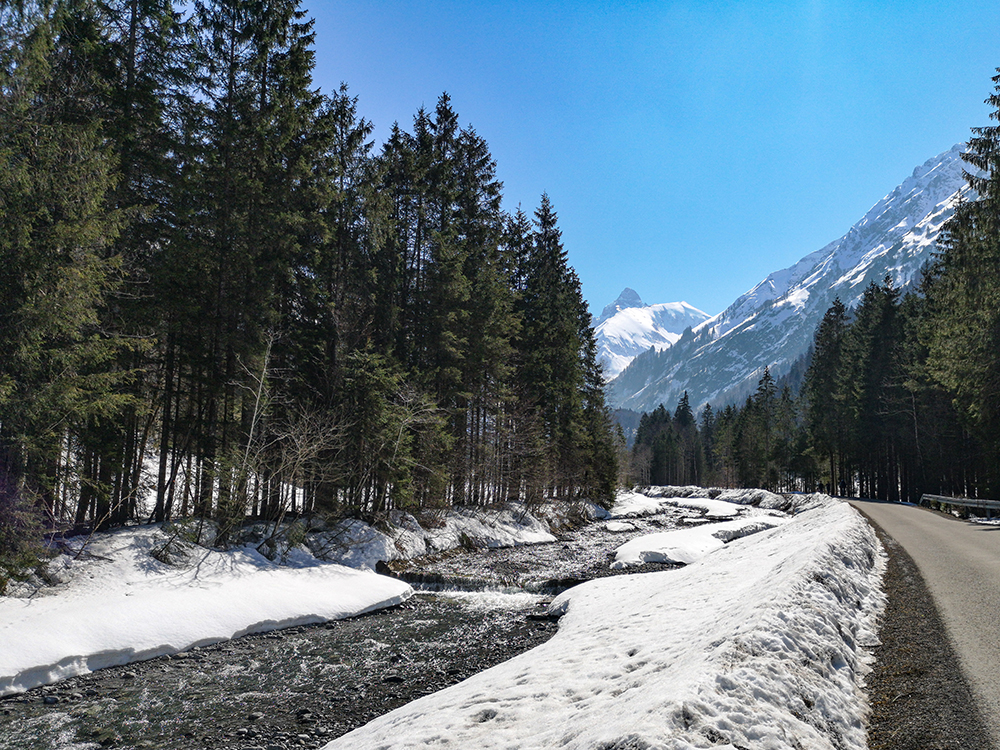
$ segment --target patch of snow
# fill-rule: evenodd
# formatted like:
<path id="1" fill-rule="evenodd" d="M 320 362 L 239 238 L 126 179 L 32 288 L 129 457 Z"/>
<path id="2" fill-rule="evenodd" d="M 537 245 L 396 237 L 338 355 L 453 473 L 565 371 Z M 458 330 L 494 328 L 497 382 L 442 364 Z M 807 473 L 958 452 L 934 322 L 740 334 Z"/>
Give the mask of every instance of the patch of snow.
<path id="1" fill-rule="evenodd" d="M 755 516 L 747 518 L 640 536 L 631 540 L 617 549 L 615 559 L 610 566 L 615 570 L 650 562 L 689 564 L 723 547 L 730 541 L 778 526 L 787 521 L 787 517 L 769 516 Z"/>
<path id="2" fill-rule="evenodd" d="M 80 559 L 63 558 L 60 575 L 66 582 L 30 599 L 0 597 L 0 695 L 7 695 L 98 669 L 147 659 L 258 632 L 349 617 L 405 601 L 413 593 L 409 585 L 391 578 L 320 561 L 303 549 L 297 549 L 281 567 L 250 547 L 221 552 L 192 546 L 185 561 L 170 566 L 152 555 L 171 541 L 159 526 L 129 528 L 93 537 Z"/>
<path id="3" fill-rule="evenodd" d="M 877 617 L 885 601 L 879 587 L 885 558 L 870 526 L 848 505 L 817 495 L 812 507 L 775 529 L 749 536 L 679 570 L 598 579 L 567 590 L 553 601 L 549 611 L 562 616 L 557 634 L 547 643 L 447 689 L 412 702 L 328 744 L 325 750 L 435 747 L 518 748 L 666 748 L 673 749 L 754 747 L 770 750 L 864 750 L 867 707 L 863 691 Z"/>
<path id="4" fill-rule="evenodd" d="M 725 489 L 718 494 L 717 499 L 744 505 L 751 505 L 766 509 L 786 510 L 791 504 L 781 495 L 761 489 Z"/>

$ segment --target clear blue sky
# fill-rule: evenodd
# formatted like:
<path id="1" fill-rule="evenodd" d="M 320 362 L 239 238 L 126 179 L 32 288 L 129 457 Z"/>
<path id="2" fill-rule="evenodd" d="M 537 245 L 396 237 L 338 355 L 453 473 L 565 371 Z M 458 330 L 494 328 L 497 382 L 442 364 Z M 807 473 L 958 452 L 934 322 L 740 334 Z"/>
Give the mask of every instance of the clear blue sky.
<path id="1" fill-rule="evenodd" d="M 971 126 L 990 124 L 984 100 L 994 87 L 990 79 L 1000 62 L 1000 2 L 864 2 L 808 0 L 781 2 L 482 2 L 475 0 L 305 0 L 304 7 L 316 19 L 317 83 L 327 93 L 346 81 L 381 145 L 395 120 L 408 130 L 421 104 L 431 109 L 446 90 L 463 125 L 473 125 L 490 146 L 504 184 L 505 206 L 533 211 L 545 190 L 558 213 L 566 247 L 592 309 L 598 311 L 629 285 L 648 303 L 684 300 L 714 315 L 768 274 L 835 240 L 921 162 L 968 138 Z"/>

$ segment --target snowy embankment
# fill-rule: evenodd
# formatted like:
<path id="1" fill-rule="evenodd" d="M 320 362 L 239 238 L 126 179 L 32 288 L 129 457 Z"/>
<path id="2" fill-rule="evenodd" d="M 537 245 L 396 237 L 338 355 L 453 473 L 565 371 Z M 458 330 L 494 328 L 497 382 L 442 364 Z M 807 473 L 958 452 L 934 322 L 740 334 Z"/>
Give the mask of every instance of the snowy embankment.
<path id="1" fill-rule="evenodd" d="M 690 564 L 723 547 L 727 542 L 783 524 L 788 520 L 782 517 L 757 516 L 748 518 L 641 536 L 619 547 L 611 568 L 620 569 L 649 562 Z"/>
<path id="2" fill-rule="evenodd" d="M 599 579 L 568 590 L 551 603 L 552 612 L 563 614 L 557 635 L 547 643 L 450 688 L 408 704 L 327 745 L 327 749 L 459 747 L 496 748 L 707 748 L 828 749 L 865 748 L 863 679 L 884 597 L 879 588 L 885 557 L 869 525 L 849 506 L 821 496 L 808 496 L 799 505 L 805 509 L 784 525 L 735 541 L 681 570 Z"/>
<path id="3" fill-rule="evenodd" d="M 224 552 L 195 547 L 185 565 L 167 565 L 149 554 L 169 539 L 158 527 L 142 527 L 94 537 L 81 559 L 61 555 L 53 573 L 68 581 L 32 598 L 0 597 L 0 696 L 95 670 L 169 654 L 251 633 L 347 617 L 405 601 L 413 592 L 407 584 L 372 573 L 327 563 L 295 550 L 281 567 L 249 548 Z"/>
<path id="4" fill-rule="evenodd" d="M 702 510 L 708 519 L 728 518 L 741 514 L 750 506 L 766 510 L 785 510 L 794 509 L 803 510 L 811 504 L 819 501 L 810 499 L 816 496 L 799 496 L 794 502 L 781 495 L 760 489 L 719 489 L 690 486 L 654 486 L 644 488 L 639 492 L 624 492 L 619 494 L 612 512 L 615 517 L 624 517 L 650 515 L 662 512 L 663 508 L 672 506 Z"/>
<path id="5" fill-rule="evenodd" d="M 410 514 L 394 513 L 384 533 L 360 521 L 347 520 L 326 531 L 304 536 L 307 546 L 289 547 L 287 539 L 276 539 L 272 548 L 282 563 L 271 562 L 252 544 L 225 551 L 206 548 L 184 541 L 184 535 L 213 539 L 213 527 L 186 524 L 169 531 L 159 526 L 134 527 L 70 541 L 68 548 L 47 565 L 46 577 L 56 585 L 42 587 L 29 596 L 0 596 L 0 697 L 95 670 L 148 659 L 249 634 L 349 617 L 403 602 L 414 593 L 409 584 L 371 572 L 377 562 L 465 545 L 494 546 L 554 541 L 547 524 L 514 505 L 492 511 L 453 509 L 428 517 L 426 530 Z M 541 508 L 553 525 L 566 521 L 555 508 Z M 600 509 L 581 503 L 571 511 L 593 517 Z"/>
<path id="6" fill-rule="evenodd" d="M 524 506 L 511 503 L 494 509 L 458 507 L 436 513 L 429 513 L 420 521 L 409 513 L 394 511 L 389 514 L 385 530 L 379 530 L 361 520 L 346 519 L 329 530 L 312 535 L 308 542 L 311 549 L 325 559 L 353 567 L 374 569 L 377 562 L 411 558 L 464 546 L 471 547 L 501 547 L 557 541 L 551 529 L 568 524 L 574 515 L 588 521 L 607 514 L 598 506 L 584 502 L 558 505 L 550 504 L 532 507 L 530 514 Z"/>
<path id="7" fill-rule="evenodd" d="M 641 492 L 626 492 L 619 495 L 611 513 L 613 520 L 656 513 L 668 506 L 682 507 L 701 511 L 707 520 L 727 518 L 731 520 L 637 537 L 618 548 L 611 568 L 621 569 L 650 562 L 689 564 L 723 547 L 726 543 L 785 523 L 789 518 L 775 508 L 788 506 L 788 502 L 781 496 L 761 490 L 733 490 L 721 491 L 684 487 L 653 487 Z M 748 512 L 750 502 L 766 509 L 762 511 L 755 508 L 752 515 Z M 688 497 L 674 497 L 686 493 Z M 622 522 L 612 520 L 609 524 Z"/>

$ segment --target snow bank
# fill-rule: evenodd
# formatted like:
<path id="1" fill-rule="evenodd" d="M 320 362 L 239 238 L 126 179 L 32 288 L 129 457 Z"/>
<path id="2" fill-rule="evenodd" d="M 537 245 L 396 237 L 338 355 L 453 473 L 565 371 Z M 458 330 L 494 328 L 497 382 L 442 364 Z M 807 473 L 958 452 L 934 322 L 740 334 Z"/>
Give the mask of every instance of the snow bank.
<path id="1" fill-rule="evenodd" d="M 689 564 L 723 547 L 727 542 L 786 523 L 786 518 L 771 516 L 755 516 L 742 519 L 640 536 L 631 540 L 617 549 L 611 568 L 618 569 L 650 562 Z"/>
<path id="2" fill-rule="evenodd" d="M 255 540 L 251 545 L 223 552 L 189 544 L 185 537 L 211 545 L 216 531 L 212 524 L 179 523 L 171 533 L 155 525 L 96 535 L 79 558 L 64 554 L 48 565 L 47 577 L 59 585 L 43 588 L 33 598 L 0 597 L 0 695 L 15 693 L 97 669 L 139 661 L 252 633 L 348 617 L 403 602 L 413 594 L 408 584 L 367 571 L 379 562 L 462 546 L 493 547 L 556 541 L 550 529 L 608 515 L 589 502 L 538 507 L 533 515 L 514 503 L 498 509 L 453 509 L 425 516 L 423 525 L 412 515 L 394 511 L 381 531 L 360 520 L 346 519 L 327 531 L 302 535 L 309 547 L 291 547 L 281 535 L 272 540 L 281 558 L 280 566 L 256 551 L 264 529 L 244 529 L 237 537 Z M 77 539 L 74 553 L 85 543 Z"/>
<path id="3" fill-rule="evenodd" d="M 64 582 L 30 599 L 1 597 L 0 607 L 0 696 L 103 668 L 146 659 L 257 632 L 348 617 L 405 601 L 413 592 L 407 584 L 389 578 L 320 561 L 303 550 L 292 550 L 281 567 L 249 548 L 221 552 L 172 542 L 172 555 L 180 564 L 168 565 L 150 554 L 163 551 L 170 537 L 157 527 L 140 527 L 95 537 L 79 560 L 63 555 L 50 573 Z"/>
<path id="4" fill-rule="evenodd" d="M 651 515 L 663 512 L 666 507 L 679 507 L 700 510 L 710 519 L 738 516 L 743 511 L 733 506 L 753 506 L 761 509 L 788 512 L 797 512 L 814 506 L 811 495 L 794 494 L 781 495 L 760 489 L 733 489 L 705 488 L 697 486 L 650 486 L 637 491 L 619 493 L 611 512 L 614 517 Z"/>
<path id="5" fill-rule="evenodd" d="M 502 748 L 665 748 L 748 747 L 770 750 L 862 750 L 866 745 L 863 721 L 867 708 L 861 688 L 876 619 L 885 599 L 878 588 L 885 558 L 870 527 L 847 505 L 827 499 L 775 529 L 741 539 L 683 569 L 600 579 L 570 589 L 553 602 L 552 611 L 564 613 L 556 636 L 543 645 L 450 688 L 408 704 L 327 745 L 327 750 L 350 749 L 453 747 Z"/>
<path id="6" fill-rule="evenodd" d="M 633 517 L 658 514 L 668 507 L 681 507 L 700 511 L 709 519 L 729 518 L 739 515 L 743 509 L 738 505 L 728 502 L 705 498 L 692 498 L 669 496 L 665 497 L 647 492 L 629 492 L 619 493 L 611 511 L 613 518 Z"/>
<path id="7" fill-rule="evenodd" d="M 549 504 L 528 510 L 525 506 L 511 503 L 499 508 L 456 508 L 425 514 L 421 521 L 411 514 L 397 511 L 390 514 L 387 522 L 380 530 L 357 519 L 346 519 L 329 531 L 311 535 L 309 542 L 310 549 L 320 557 L 352 567 L 374 569 L 378 562 L 412 558 L 459 547 L 504 547 L 557 541 L 549 529 L 571 523 L 575 517 L 585 520 L 593 520 L 608 515 L 602 508 L 589 503 Z"/>

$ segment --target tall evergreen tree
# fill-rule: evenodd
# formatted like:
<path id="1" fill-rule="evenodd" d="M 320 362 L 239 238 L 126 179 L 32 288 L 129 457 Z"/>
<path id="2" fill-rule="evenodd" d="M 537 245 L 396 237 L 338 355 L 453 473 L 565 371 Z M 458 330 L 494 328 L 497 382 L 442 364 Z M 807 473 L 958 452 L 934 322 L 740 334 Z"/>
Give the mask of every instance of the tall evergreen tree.
<path id="1" fill-rule="evenodd" d="M 548 461 L 551 477 L 549 485 L 555 497 L 563 497 L 573 484 L 573 477 L 580 467 L 578 457 L 583 374 L 579 366 L 579 356 L 583 343 L 580 339 L 579 304 L 575 296 L 555 212 L 547 195 L 543 194 L 540 205 L 536 212 L 536 229 L 533 247 L 527 261 L 526 287 L 521 299 L 522 330 L 518 343 L 522 364 L 521 377 L 525 396 L 538 412 L 543 427 L 549 454 Z"/>
<path id="2" fill-rule="evenodd" d="M 818 458 L 827 461 L 830 484 L 836 484 L 840 481 L 843 461 L 843 444 L 845 424 L 843 399 L 837 399 L 837 386 L 842 366 L 842 344 L 847 325 L 847 311 L 838 296 L 824 316 L 816 332 L 812 354 L 803 387 L 803 395 L 805 402 L 805 424 Z"/>
<path id="3" fill-rule="evenodd" d="M 930 322 L 925 330 L 929 349 L 928 366 L 934 378 L 952 394 L 959 409 L 989 452 L 990 475 L 988 492 L 996 492 L 1000 486 L 1000 328 L 1000 124 L 974 128 L 964 159 L 978 170 L 965 176 L 978 198 L 958 205 L 939 242 L 941 252 L 933 269 L 928 291 L 931 308 Z M 989 118 L 1000 120 L 1000 72 L 993 79 L 995 90 L 985 101 L 993 108 Z"/>
<path id="4" fill-rule="evenodd" d="M 901 333 L 897 314 L 899 294 L 887 276 L 883 285 L 869 284 L 857 309 L 854 320 L 845 335 L 843 343 L 844 365 L 839 372 L 840 380 L 837 387 L 845 408 L 846 428 L 853 463 L 858 473 L 861 492 L 866 496 L 892 500 L 899 500 L 898 467 L 896 456 L 900 431 L 902 389 L 904 378 L 900 357 Z"/>
<path id="5" fill-rule="evenodd" d="M 0 352 L 0 465 L 1 481 L 42 498 L 49 514 L 57 513 L 56 491 L 67 439 L 72 447 L 91 421 L 112 418 L 124 405 L 122 378 L 111 365 L 123 348 L 119 338 L 101 329 L 100 309 L 119 278 L 120 260 L 111 249 L 124 220 L 107 201 L 115 185 L 113 156 L 106 142 L 100 117 L 103 88 L 100 30 L 91 6 L 84 2 L 3 4 L 0 13 L 0 161 L 0 264 L 5 270 L 0 279 Z"/>

